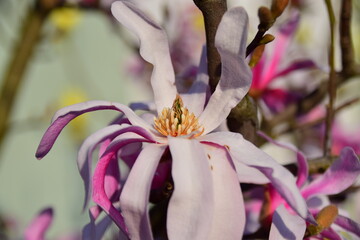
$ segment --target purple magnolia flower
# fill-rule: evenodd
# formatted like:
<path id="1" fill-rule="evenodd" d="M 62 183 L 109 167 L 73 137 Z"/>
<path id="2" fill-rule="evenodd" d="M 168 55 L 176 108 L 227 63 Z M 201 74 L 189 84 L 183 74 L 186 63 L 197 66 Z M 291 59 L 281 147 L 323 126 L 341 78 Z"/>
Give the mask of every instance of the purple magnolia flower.
<path id="1" fill-rule="evenodd" d="M 300 17 L 298 12 L 295 12 L 287 22 L 280 26 L 277 32 L 271 57 L 268 56 L 266 50 L 257 65 L 253 69 L 253 81 L 251 86 L 250 93 L 254 98 L 261 98 L 269 109 L 274 112 L 282 111 L 286 105 L 299 99 L 300 94 L 283 88 L 277 88 L 271 87 L 271 83 L 294 72 L 295 71 L 305 69 L 311 69 L 315 67 L 315 63 L 308 59 L 303 59 L 295 60 L 285 67 L 281 68 L 281 63 L 287 60 L 288 48 L 296 32 Z"/>
<path id="2" fill-rule="evenodd" d="M 38 148 L 36 155 L 39 159 L 45 156 L 50 150 L 61 131 L 71 120 L 83 113 L 100 110 L 114 110 L 122 112 L 126 118 L 122 118 L 86 139 L 79 152 L 78 165 L 88 193 L 92 188 L 92 198 L 130 239 L 153 239 L 148 212 L 150 192 L 154 179 L 167 172 L 163 162 L 170 163 L 170 169 L 174 187 L 167 210 L 167 234 L 170 239 L 238 239 L 242 236 L 245 223 L 245 212 L 242 193 L 239 182 L 264 184 L 270 182 L 293 210 L 303 218 L 308 217 L 306 204 L 296 186 L 295 179 L 288 171 L 269 156 L 237 133 L 216 131 L 217 127 L 224 122 L 230 111 L 246 95 L 251 83 L 251 72 L 245 60 L 248 18 L 243 8 L 233 8 L 226 12 L 219 26 L 216 38 L 216 46 L 222 58 L 222 76 L 216 89 L 207 102 L 206 95 L 208 83 L 205 57 L 200 64 L 197 78 L 187 94 L 179 94 L 175 85 L 175 78 L 170 56 L 167 39 L 164 31 L 129 2 L 118 1 L 112 5 L 112 12 L 116 19 L 136 34 L 140 41 L 140 53 L 144 59 L 153 65 L 151 80 L 156 105 L 146 104 L 138 105 L 133 107 L 150 110 L 155 107 L 155 115 L 150 112 L 141 116 L 136 115 L 132 109 L 122 104 L 105 101 L 91 101 L 63 108 L 56 113 Z M 124 156 L 131 169 L 125 183 L 121 188 L 120 199 L 117 194 L 120 188 L 117 161 L 118 154 Z M 94 148 L 102 142 L 99 160 L 93 175 L 91 187 L 91 156 Z M 100 209 L 91 207 L 91 220 L 98 218 Z"/>
<path id="3" fill-rule="evenodd" d="M 263 134 L 259 133 L 264 137 L 271 142 L 279 146 L 290 150 L 296 153 L 298 165 L 297 180 L 297 185 L 302 195 L 306 200 L 311 214 L 315 216 L 319 213 L 321 209 L 330 204 L 326 196 L 340 193 L 352 185 L 356 180 L 360 173 L 360 162 L 352 148 L 346 147 L 342 150 L 338 159 L 327 169 L 325 173 L 314 178 L 311 182 L 307 183 L 308 175 L 308 167 L 307 160 L 303 153 L 290 144 L 276 142 Z M 293 211 L 289 211 L 287 203 L 284 200 L 272 187 L 269 187 L 270 203 L 268 211 L 272 216 L 272 222 L 270 235 L 269 239 L 273 240 L 286 239 L 303 239 L 306 227 L 306 222 L 297 215 L 293 214 Z M 342 215 L 338 215 L 333 224 L 339 226 L 344 230 L 357 236 L 360 237 L 360 225 L 352 220 Z M 333 239 L 342 239 L 336 231 L 331 227 L 322 231 L 318 236 Z"/>

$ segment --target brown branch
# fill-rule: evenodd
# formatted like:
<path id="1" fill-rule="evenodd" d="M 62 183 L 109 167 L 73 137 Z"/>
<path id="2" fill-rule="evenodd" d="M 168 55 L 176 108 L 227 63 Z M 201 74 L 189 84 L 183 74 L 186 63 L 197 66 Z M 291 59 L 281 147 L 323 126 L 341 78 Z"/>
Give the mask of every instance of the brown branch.
<path id="1" fill-rule="evenodd" d="M 354 49 L 351 34 L 351 20 L 352 4 L 352 0 L 343 0 L 342 3 L 340 21 L 340 43 L 341 51 L 342 71 L 346 74 L 351 74 L 351 72 L 354 72 L 355 65 L 354 56 Z"/>
<path id="2" fill-rule="evenodd" d="M 9 121 L 15 101 L 16 96 L 21 85 L 26 68 L 30 58 L 39 39 L 42 26 L 47 15 L 47 11 L 42 11 L 37 8 L 30 10 L 24 22 L 19 39 L 15 47 L 6 72 L 3 78 L 0 93 L 0 147 L 8 130 L 9 125 Z"/>
<path id="3" fill-rule="evenodd" d="M 226 0 L 194 0 L 194 2 L 201 11 L 203 15 L 204 19 L 206 36 L 207 54 L 208 64 L 208 70 L 211 93 L 215 91 L 215 90 L 221 75 L 221 59 L 219 54 L 215 46 L 215 37 L 218 26 L 223 16 L 227 9 L 227 5 Z"/>

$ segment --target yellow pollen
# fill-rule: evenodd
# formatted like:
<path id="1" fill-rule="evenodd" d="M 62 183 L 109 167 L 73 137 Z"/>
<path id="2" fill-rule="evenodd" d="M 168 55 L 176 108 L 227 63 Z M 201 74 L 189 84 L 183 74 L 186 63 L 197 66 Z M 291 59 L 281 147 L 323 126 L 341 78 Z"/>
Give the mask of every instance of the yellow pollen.
<path id="1" fill-rule="evenodd" d="M 178 94 L 173 103 L 172 108 L 164 108 L 157 118 L 154 118 L 154 125 L 155 129 L 159 131 L 162 135 L 167 136 L 171 136 L 175 137 L 177 136 L 188 135 L 194 132 L 194 134 L 190 136 L 192 138 L 200 136 L 204 132 L 204 128 L 198 123 L 198 120 L 194 114 L 189 112 L 189 110 L 183 106 L 183 103 L 181 98 Z"/>

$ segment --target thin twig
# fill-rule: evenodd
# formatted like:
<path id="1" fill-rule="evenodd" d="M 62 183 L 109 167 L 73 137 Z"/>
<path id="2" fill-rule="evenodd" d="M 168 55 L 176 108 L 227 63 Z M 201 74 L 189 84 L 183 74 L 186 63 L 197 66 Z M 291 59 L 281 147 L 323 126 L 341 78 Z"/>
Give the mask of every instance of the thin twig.
<path id="1" fill-rule="evenodd" d="M 351 20 L 352 4 L 352 0 L 343 0 L 342 3 L 340 21 L 340 43 L 341 51 L 342 71 L 345 73 L 350 73 L 354 71 L 355 64 L 354 57 L 354 49 L 351 34 Z"/>
<path id="2" fill-rule="evenodd" d="M 326 5 L 329 16 L 330 30 L 330 48 L 329 59 L 330 73 L 328 83 L 328 88 L 329 102 L 327 106 L 326 124 L 324 140 L 324 144 L 323 148 L 325 158 L 331 154 L 331 132 L 332 124 L 334 117 L 334 104 L 336 97 L 336 86 L 335 57 L 335 45 L 334 41 L 335 41 L 334 37 L 335 25 L 335 18 L 331 0 L 325 0 Z"/>
<path id="3" fill-rule="evenodd" d="M 36 8 L 30 10 L 27 17 L 23 22 L 24 24 L 17 44 L 14 49 L 13 56 L 9 63 L 9 65 L 2 81 L 2 84 L 0 92 L 0 147 L 8 130 L 10 117 L 12 112 L 15 101 L 15 99 L 22 82 L 24 74 L 35 47 L 36 46 L 40 36 L 41 29 L 47 15 L 47 11 L 41 11 Z"/>
<path id="4" fill-rule="evenodd" d="M 215 90 L 221 75 L 221 59 L 219 54 L 215 46 L 215 37 L 218 26 L 223 16 L 227 9 L 227 4 L 226 0 L 194 0 L 194 2 L 201 11 L 203 15 L 204 19 L 206 36 L 207 56 L 208 62 L 208 70 L 211 93 L 215 91 Z"/>

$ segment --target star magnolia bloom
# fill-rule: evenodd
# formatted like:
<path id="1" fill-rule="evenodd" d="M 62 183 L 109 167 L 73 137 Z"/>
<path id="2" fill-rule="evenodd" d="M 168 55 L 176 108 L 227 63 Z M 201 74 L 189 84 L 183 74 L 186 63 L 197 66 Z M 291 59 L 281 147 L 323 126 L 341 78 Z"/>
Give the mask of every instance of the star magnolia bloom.
<path id="1" fill-rule="evenodd" d="M 143 58 L 154 66 L 151 81 L 154 94 L 157 116 L 149 122 L 148 118 L 141 118 L 128 107 L 119 103 L 103 101 L 91 101 L 63 108 L 56 113 L 50 126 L 41 140 L 36 156 L 40 159 L 48 153 L 64 126 L 76 117 L 84 113 L 99 110 L 114 110 L 122 112 L 127 118 L 129 124 L 117 124 L 106 127 L 88 138 L 80 154 L 79 167 L 86 183 L 91 173 L 88 155 L 99 142 L 110 140 L 97 163 L 92 182 L 93 199 L 131 239 L 153 239 L 148 213 L 148 206 L 151 184 L 160 161 L 165 152 L 169 150 L 171 154 L 171 174 L 174 184 L 174 190 L 170 199 L 167 214 L 167 231 L 169 239 L 240 239 L 243 233 L 245 218 L 242 193 L 239 182 L 256 183 L 262 184 L 271 182 L 292 208 L 304 219 L 307 215 L 306 204 L 296 187 L 294 176 L 273 159 L 237 133 L 225 132 L 213 132 L 226 118 L 231 110 L 246 95 L 251 83 L 251 72 L 245 60 L 248 18 L 243 8 L 233 8 L 226 12 L 218 28 L 215 42 L 222 59 L 222 75 L 216 90 L 206 104 L 206 90 L 208 86 L 205 60 L 202 61 L 197 79 L 187 94 L 180 94 L 176 91 L 174 72 L 172 67 L 166 35 L 162 29 L 130 3 L 120 1 L 112 4 L 112 12 L 116 19 L 136 34 L 140 40 L 140 52 Z M 117 160 L 117 153 L 129 144 L 143 143 L 143 146 L 133 165 L 120 195 L 119 208 L 121 213 L 109 198 L 109 194 L 116 192 L 117 186 L 113 185 L 110 190 L 106 190 L 106 175 L 110 165 Z"/>
<path id="2" fill-rule="evenodd" d="M 360 162 L 353 149 L 346 147 L 342 150 L 339 158 L 328 168 L 326 172 L 307 184 L 305 184 L 308 177 L 308 167 L 307 160 L 303 153 L 290 144 L 280 143 L 273 140 L 261 133 L 260 134 L 271 142 L 279 146 L 290 150 L 296 153 L 298 162 L 297 185 L 302 195 L 306 199 L 310 211 L 313 216 L 317 215 L 322 208 L 330 204 L 326 196 L 337 194 L 345 190 L 355 182 L 360 173 Z M 290 213 L 286 208 L 286 202 L 270 186 L 269 191 L 271 200 L 270 205 L 269 214 L 273 215 L 271 229 L 269 240 L 294 239 L 303 239 L 306 227 L 306 222 L 298 216 Z M 352 220 L 339 214 L 333 223 L 348 232 L 360 237 L 360 225 Z M 342 239 L 338 233 L 331 227 L 321 232 L 319 236 L 331 239 Z"/>
<path id="3" fill-rule="evenodd" d="M 250 93 L 254 98 L 262 98 L 271 111 L 276 112 L 282 111 L 287 104 L 297 100 L 300 96 L 285 89 L 277 88 L 271 88 L 270 84 L 278 79 L 294 72 L 295 71 L 303 69 L 311 69 L 315 67 L 315 65 L 313 61 L 307 59 L 297 60 L 284 68 L 280 68 L 282 61 L 286 60 L 287 56 L 286 57 L 288 47 L 295 34 L 299 21 L 299 13 L 295 11 L 291 18 L 284 24 L 280 27 L 277 33 L 274 42 L 273 52 L 270 58 L 266 55 L 267 51 L 266 50 L 257 65 L 253 69 L 253 81 L 251 86 Z"/>

